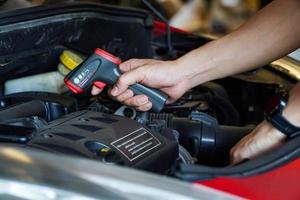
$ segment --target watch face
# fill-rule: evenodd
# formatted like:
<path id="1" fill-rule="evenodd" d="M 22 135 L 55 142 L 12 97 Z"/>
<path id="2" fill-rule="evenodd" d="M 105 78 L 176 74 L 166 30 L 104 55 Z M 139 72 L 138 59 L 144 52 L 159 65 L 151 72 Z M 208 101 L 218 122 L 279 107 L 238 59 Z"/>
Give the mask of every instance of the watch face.
<path id="1" fill-rule="evenodd" d="M 277 94 L 273 97 L 271 99 L 268 103 L 266 107 L 265 112 L 268 115 L 270 115 L 274 110 L 280 103 L 281 98 L 283 97 L 284 93 L 279 93 Z"/>

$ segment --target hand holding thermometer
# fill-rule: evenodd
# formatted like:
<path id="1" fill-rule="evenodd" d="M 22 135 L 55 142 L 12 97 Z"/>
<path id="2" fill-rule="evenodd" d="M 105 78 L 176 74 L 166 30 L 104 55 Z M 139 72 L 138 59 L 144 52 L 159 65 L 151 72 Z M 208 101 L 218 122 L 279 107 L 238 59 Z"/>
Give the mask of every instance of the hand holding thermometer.
<path id="1" fill-rule="evenodd" d="M 121 60 L 105 51 L 100 49 L 96 49 L 94 53 L 89 57 L 81 64 L 67 75 L 64 80 L 69 89 L 75 93 L 82 93 L 86 90 L 90 88 L 94 85 L 100 88 L 104 88 L 106 84 L 110 85 L 114 85 L 122 74 L 118 66 L 121 62 Z M 145 94 L 144 95 L 148 96 L 149 100 L 152 104 L 152 111 L 156 112 L 160 112 L 164 106 L 167 99 L 167 95 L 160 91 L 156 89 L 147 87 L 141 84 L 137 83 L 130 86 L 129 87 L 135 95 Z"/>

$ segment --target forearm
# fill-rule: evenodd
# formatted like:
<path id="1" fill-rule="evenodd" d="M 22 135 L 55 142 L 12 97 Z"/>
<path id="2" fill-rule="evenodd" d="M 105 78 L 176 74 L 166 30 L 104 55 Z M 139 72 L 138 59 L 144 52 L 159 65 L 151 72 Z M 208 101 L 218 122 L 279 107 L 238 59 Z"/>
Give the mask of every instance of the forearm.
<path id="1" fill-rule="evenodd" d="M 277 0 L 272 3 L 263 9 L 255 16 L 234 32 L 218 40 L 212 42 L 189 53 L 181 58 L 177 61 L 183 69 L 185 78 L 190 80 L 190 86 L 193 87 L 204 82 L 228 76 L 256 68 L 279 58 L 287 54 L 298 47 L 300 43 L 300 28 L 299 24 L 300 18 L 300 1 L 296 0 Z"/>

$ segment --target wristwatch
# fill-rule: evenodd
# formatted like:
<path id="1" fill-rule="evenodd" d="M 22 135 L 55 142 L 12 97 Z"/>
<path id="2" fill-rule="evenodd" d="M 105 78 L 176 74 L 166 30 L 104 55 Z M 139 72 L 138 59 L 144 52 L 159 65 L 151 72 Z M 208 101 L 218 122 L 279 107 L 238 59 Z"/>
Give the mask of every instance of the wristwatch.
<path id="1" fill-rule="evenodd" d="M 283 94 L 282 92 L 281 94 L 277 95 L 272 99 L 264 113 L 266 121 L 267 120 L 274 127 L 278 130 L 284 134 L 290 139 L 298 135 L 300 135 L 300 127 L 298 127 L 289 122 L 282 114 L 283 110 L 287 106 L 289 97 L 288 93 Z"/>

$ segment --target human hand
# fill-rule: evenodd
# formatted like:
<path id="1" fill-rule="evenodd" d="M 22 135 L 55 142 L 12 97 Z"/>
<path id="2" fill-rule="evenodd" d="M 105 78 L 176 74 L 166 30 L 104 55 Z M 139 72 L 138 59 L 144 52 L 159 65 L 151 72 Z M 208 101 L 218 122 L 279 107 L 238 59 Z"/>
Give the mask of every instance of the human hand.
<path id="1" fill-rule="evenodd" d="M 240 162 L 246 159 L 250 159 L 262 154 L 275 148 L 281 145 L 285 141 L 286 136 L 274 127 L 267 121 L 264 121 L 256 127 L 250 134 L 246 136 L 233 147 L 230 152 L 231 156 L 231 164 L 235 164 Z M 289 100 L 286 107 L 283 111 L 282 115 L 290 122 L 294 125 L 300 127 L 300 112 L 297 111 L 300 105 L 300 82 L 289 92 Z"/>
<path id="2" fill-rule="evenodd" d="M 246 159 L 251 159 L 255 157 L 273 149 L 281 145 L 284 141 L 286 137 L 285 135 L 275 128 L 268 122 L 264 121 L 258 125 L 251 133 L 247 135 L 243 138 L 231 149 L 230 154 L 231 159 L 230 163 L 233 165 L 238 163 Z"/>
<path id="3" fill-rule="evenodd" d="M 150 110 L 152 106 L 146 95 L 138 95 L 134 96 L 133 92 L 127 87 L 136 83 L 140 83 L 146 86 L 159 89 L 165 93 L 169 96 L 167 103 L 171 103 L 175 101 L 185 93 L 189 88 L 188 82 L 182 70 L 179 66 L 176 61 L 162 61 L 150 59 L 131 59 L 119 65 L 120 69 L 123 73 L 117 82 L 109 92 L 109 95 L 114 99 L 127 105 L 136 107 L 138 110 L 145 111 Z M 103 90 L 94 86 L 92 90 L 92 94 L 95 95 L 99 94 Z"/>

